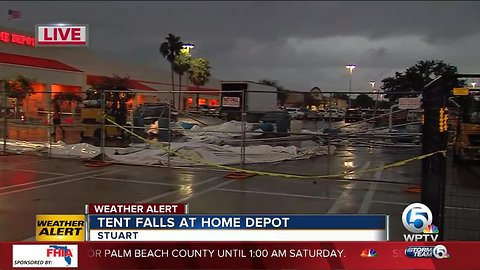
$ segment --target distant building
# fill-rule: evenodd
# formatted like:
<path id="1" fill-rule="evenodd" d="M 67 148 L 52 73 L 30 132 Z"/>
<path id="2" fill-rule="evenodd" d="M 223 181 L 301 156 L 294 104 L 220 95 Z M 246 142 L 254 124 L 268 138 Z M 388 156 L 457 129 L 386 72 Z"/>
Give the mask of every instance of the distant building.
<path id="1" fill-rule="evenodd" d="M 285 107 L 303 107 L 304 105 L 304 93 L 293 92 L 289 92 L 287 95 L 287 97 L 284 103 L 283 103 Z M 280 100 L 279 103 L 280 105 Z"/>
<path id="2" fill-rule="evenodd" d="M 312 96 L 310 92 L 300 93 L 296 92 L 289 93 L 285 102 L 284 103 L 284 107 L 290 107 L 307 108 L 313 110 L 321 110 L 326 109 L 330 107 L 335 108 L 346 110 L 348 106 L 348 100 L 332 97 L 328 97 L 324 95 L 321 95 L 316 98 Z"/>

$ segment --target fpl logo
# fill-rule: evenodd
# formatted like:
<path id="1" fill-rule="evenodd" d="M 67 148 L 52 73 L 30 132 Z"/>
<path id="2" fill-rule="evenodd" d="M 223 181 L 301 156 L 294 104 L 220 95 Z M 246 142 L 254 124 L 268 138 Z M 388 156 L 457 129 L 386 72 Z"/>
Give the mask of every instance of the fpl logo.
<path id="1" fill-rule="evenodd" d="M 55 24 L 52 25 L 36 25 L 36 46 L 63 47 L 88 46 L 88 25 L 75 25 Z"/>
<path id="2" fill-rule="evenodd" d="M 439 232 L 438 227 L 432 224 L 433 218 L 431 210 L 425 205 L 420 203 L 413 203 L 406 207 L 403 212 L 402 217 L 402 221 L 405 228 L 413 234 L 404 234 L 404 241 L 436 241 L 438 238 L 438 234 Z"/>

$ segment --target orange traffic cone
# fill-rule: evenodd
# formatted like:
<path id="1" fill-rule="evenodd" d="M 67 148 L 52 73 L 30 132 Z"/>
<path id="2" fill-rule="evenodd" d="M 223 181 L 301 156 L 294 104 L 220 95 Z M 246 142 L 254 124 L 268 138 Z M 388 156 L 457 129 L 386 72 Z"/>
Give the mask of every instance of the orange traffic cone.
<path id="1" fill-rule="evenodd" d="M 113 164 L 113 163 L 109 157 L 102 153 L 88 160 L 84 161 L 85 162 L 84 165 L 88 167 L 103 167 L 108 166 Z"/>
<path id="2" fill-rule="evenodd" d="M 405 192 L 412 193 L 421 193 L 421 186 L 419 185 L 414 185 L 416 186 L 411 186 L 406 188 L 405 191 Z"/>

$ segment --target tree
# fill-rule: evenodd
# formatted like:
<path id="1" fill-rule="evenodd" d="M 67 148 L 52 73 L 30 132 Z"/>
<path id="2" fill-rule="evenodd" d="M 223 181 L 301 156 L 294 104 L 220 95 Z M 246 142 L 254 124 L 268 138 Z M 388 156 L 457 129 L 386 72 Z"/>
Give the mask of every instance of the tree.
<path id="1" fill-rule="evenodd" d="M 333 92 L 332 97 L 338 99 L 347 100 L 348 102 L 349 98 L 349 95 L 348 95 L 344 93 L 334 93 Z"/>
<path id="2" fill-rule="evenodd" d="M 11 79 L 3 80 L 4 86 L 4 90 L 7 97 L 16 99 L 15 106 L 15 110 L 17 113 L 19 105 L 23 104 L 23 100 L 29 95 L 34 94 L 32 84 L 36 83 L 34 79 L 30 79 L 24 76 L 20 75 L 15 78 L 16 79 Z"/>
<path id="3" fill-rule="evenodd" d="M 89 100 L 101 99 L 101 92 L 105 90 L 105 97 L 106 101 L 117 102 L 127 102 L 135 97 L 135 93 L 130 90 L 130 86 L 131 82 L 129 76 L 123 76 L 123 77 L 113 74 L 113 77 L 103 77 L 103 79 L 91 87 L 93 88 L 86 90 L 86 99 Z M 114 91 L 107 91 L 109 90 L 116 90 Z"/>
<path id="4" fill-rule="evenodd" d="M 382 80 L 383 86 L 381 87 L 385 92 L 385 97 L 395 102 L 399 97 L 417 97 L 425 85 L 429 83 L 437 77 L 442 76 L 448 77 L 457 74 L 457 67 L 447 64 L 440 60 L 428 60 L 417 62 L 415 65 L 408 68 L 402 73 L 397 71 L 394 76 L 388 77 Z M 456 79 L 452 79 L 455 80 L 452 84 L 460 86 L 461 82 Z"/>
<path id="5" fill-rule="evenodd" d="M 262 79 L 258 81 L 260 82 L 258 83 L 263 84 L 269 86 L 275 87 L 277 91 L 277 100 L 280 101 L 280 106 L 284 106 L 284 104 L 288 97 L 288 90 L 287 90 L 282 86 L 280 85 L 278 81 L 269 79 Z"/>
<path id="6" fill-rule="evenodd" d="M 174 63 L 173 64 L 173 71 L 177 74 L 179 75 L 179 90 L 181 91 L 182 77 L 190 68 L 192 59 L 190 54 L 185 50 L 181 50 L 180 55 L 176 58 Z M 179 94 L 178 103 L 179 109 L 181 105 L 182 94 L 181 92 Z"/>
<path id="7" fill-rule="evenodd" d="M 175 108 L 175 102 L 174 83 L 174 64 L 176 59 L 180 54 L 183 44 L 180 40 L 180 37 L 174 35 L 170 33 L 166 38 L 166 41 L 162 43 L 159 49 L 159 51 L 162 55 L 170 64 L 171 68 L 171 72 L 172 94 L 172 104 Z"/>
<path id="8" fill-rule="evenodd" d="M 372 98 L 366 94 L 359 94 L 356 98 L 353 103 L 354 105 L 354 107 L 363 108 L 370 108 L 374 105 L 374 101 L 373 98 Z"/>
<path id="9" fill-rule="evenodd" d="M 378 101 L 377 108 L 378 109 L 391 109 L 389 108 L 393 105 L 390 101 L 380 100 L 382 101 Z"/>
<path id="10" fill-rule="evenodd" d="M 197 86 L 197 90 L 199 91 L 200 86 L 202 86 L 209 81 L 210 76 L 211 78 L 211 73 L 210 71 L 211 67 L 209 64 L 208 60 L 204 58 L 192 58 L 191 61 L 190 69 L 188 71 L 189 81 L 190 79 L 191 83 Z M 197 92 L 196 97 L 196 105 L 198 111 L 199 96 L 199 93 Z"/>

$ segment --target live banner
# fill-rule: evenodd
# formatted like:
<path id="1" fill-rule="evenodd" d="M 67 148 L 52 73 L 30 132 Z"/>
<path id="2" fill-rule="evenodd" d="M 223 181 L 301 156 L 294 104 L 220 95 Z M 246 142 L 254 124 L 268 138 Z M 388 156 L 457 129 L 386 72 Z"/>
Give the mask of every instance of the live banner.
<path id="1" fill-rule="evenodd" d="M 110 269 L 366 269 L 370 270 L 383 269 L 479 269 L 480 265 L 477 258 L 480 242 L 291 242 L 183 242 L 62 242 L 53 244 L 48 242 L 0 242 L 0 269 L 43 268 Z"/>

